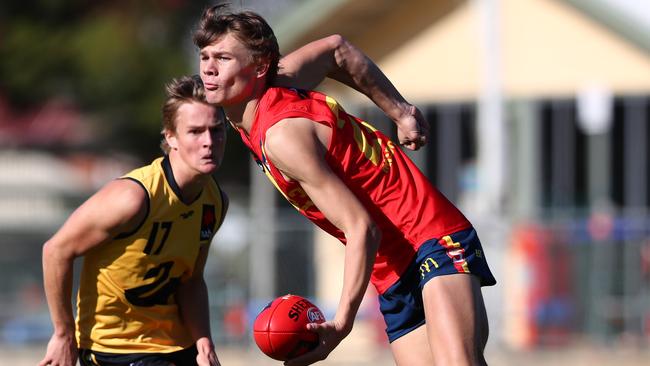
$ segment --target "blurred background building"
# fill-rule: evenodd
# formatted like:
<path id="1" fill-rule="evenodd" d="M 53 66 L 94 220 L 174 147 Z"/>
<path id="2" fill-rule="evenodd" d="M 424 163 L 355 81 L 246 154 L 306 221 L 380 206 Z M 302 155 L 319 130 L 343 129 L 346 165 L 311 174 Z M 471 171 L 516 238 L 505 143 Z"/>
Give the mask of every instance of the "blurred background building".
<path id="1" fill-rule="evenodd" d="M 253 9 L 269 19 L 285 54 L 305 43 L 337 32 L 369 54 L 407 99 L 423 110 L 432 127 L 428 147 L 409 155 L 446 196 L 456 203 L 476 226 L 499 285 L 483 290 L 492 326 L 488 353 L 497 364 L 519 364 L 521 359 L 499 356 L 505 352 L 525 355 L 546 350 L 570 353 L 572 349 L 630 351 L 629 364 L 647 364 L 650 341 L 650 220 L 649 213 L 650 69 L 650 3 L 638 0 L 383 0 L 232 1 L 233 8 Z M 0 6 L 0 237 L 2 282 L 0 296 L 0 349 L 31 347 L 43 352 L 51 328 L 42 289 L 40 247 L 81 201 L 109 180 L 159 155 L 158 144 L 163 86 L 170 78 L 197 71 L 198 60 L 189 36 L 204 4 L 182 0 L 69 2 L 39 0 L 38 6 L 10 0 Z M 212 307 L 213 331 L 220 346 L 251 347 L 250 324 L 260 307 L 272 298 L 289 292 L 311 297 L 331 317 L 336 308 L 342 279 L 343 248 L 293 211 L 251 163 L 241 143 L 231 134 L 224 166 L 217 175 L 232 201 L 229 215 L 214 242 L 206 273 Z M 353 333 L 331 357 L 349 365 L 369 360 L 376 365 L 386 342 L 373 291 L 369 290 Z M 329 80 L 319 86 L 353 112 L 395 137 L 391 123 L 363 96 Z M 606 359 L 590 360 L 588 364 L 609 364 Z M 552 358 L 551 364 L 569 362 Z"/>

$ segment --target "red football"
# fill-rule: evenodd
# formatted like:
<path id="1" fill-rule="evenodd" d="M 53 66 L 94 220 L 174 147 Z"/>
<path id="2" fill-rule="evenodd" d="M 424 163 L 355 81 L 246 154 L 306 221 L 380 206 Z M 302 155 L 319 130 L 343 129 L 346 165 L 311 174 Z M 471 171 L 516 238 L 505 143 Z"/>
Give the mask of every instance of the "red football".
<path id="1" fill-rule="evenodd" d="M 255 320 L 253 328 L 254 340 L 262 352 L 274 359 L 284 361 L 294 358 L 307 352 L 318 345 L 318 334 L 306 329 L 307 323 L 322 323 L 326 320 L 320 309 L 308 300 L 300 296 L 290 294 L 275 299 L 260 312 Z"/>

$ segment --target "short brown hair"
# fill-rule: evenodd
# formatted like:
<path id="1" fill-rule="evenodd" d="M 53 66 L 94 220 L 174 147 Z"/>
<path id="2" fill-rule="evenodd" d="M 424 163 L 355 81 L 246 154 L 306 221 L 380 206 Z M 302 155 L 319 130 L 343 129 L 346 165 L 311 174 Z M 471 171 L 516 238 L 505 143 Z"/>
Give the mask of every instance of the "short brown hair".
<path id="1" fill-rule="evenodd" d="M 197 74 L 192 76 L 184 76 L 173 80 L 165 86 L 167 96 L 162 108 L 162 131 L 163 137 L 160 146 L 164 153 L 168 153 L 170 149 L 164 136 L 165 131 L 176 132 L 176 121 L 178 110 L 183 104 L 193 102 L 198 102 L 210 105 L 221 110 L 221 108 L 210 104 L 207 102 L 202 81 Z M 224 113 L 222 112 L 217 114 L 220 118 L 224 118 Z"/>
<path id="2" fill-rule="evenodd" d="M 227 11 L 228 4 L 221 4 L 206 8 L 203 13 L 197 29 L 194 33 L 193 38 L 194 44 L 201 49 L 213 43 L 221 36 L 230 33 L 246 46 L 252 52 L 256 63 L 263 60 L 269 62 L 269 69 L 267 73 L 266 84 L 270 85 L 276 77 L 280 56 L 278 43 L 273 31 L 265 19 L 258 14 L 251 11 L 245 11 L 234 13 Z"/>

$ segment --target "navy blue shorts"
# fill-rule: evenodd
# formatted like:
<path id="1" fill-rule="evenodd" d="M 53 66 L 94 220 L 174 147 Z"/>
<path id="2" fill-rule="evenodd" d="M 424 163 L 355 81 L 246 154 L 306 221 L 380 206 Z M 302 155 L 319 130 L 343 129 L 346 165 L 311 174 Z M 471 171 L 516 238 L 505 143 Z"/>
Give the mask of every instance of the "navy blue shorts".
<path id="1" fill-rule="evenodd" d="M 421 245 L 414 259 L 397 281 L 379 297 L 380 310 L 387 326 L 386 330 L 390 343 L 424 324 L 425 320 L 422 295 L 422 290 L 425 284 L 433 277 L 450 274 L 465 273 L 476 275 L 480 280 L 481 286 L 490 286 L 495 285 L 496 281 L 489 268 L 480 242 L 474 228 L 469 228 L 444 237 L 440 239 L 431 239 Z"/>
<path id="2" fill-rule="evenodd" d="M 120 354 L 99 352 L 86 349 L 79 349 L 79 363 L 83 366 L 121 366 L 125 365 L 140 366 L 150 366 L 197 365 L 196 358 L 198 354 L 196 344 L 190 347 L 179 351 L 168 353 L 142 353 Z"/>

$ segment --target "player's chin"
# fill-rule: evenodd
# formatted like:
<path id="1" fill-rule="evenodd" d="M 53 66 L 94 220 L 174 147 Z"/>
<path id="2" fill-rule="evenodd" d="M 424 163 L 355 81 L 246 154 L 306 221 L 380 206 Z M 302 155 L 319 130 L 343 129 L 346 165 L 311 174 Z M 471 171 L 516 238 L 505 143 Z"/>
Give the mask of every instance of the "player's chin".
<path id="1" fill-rule="evenodd" d="M 211 104 L 215 104 L 219 105 L 222 101 L 222 100 L 216 91 L 210 91 L 206 90 L 205 93 L 206 101 Z"/>
<path id="2" fill-rule="evenodd" d="M 203 174 L 211 174 L 215 172 L 218 169 L 219 165 L 217 162 L 211 161 L 209 162 L 205 162 L 201 164 L 200 165 L 198 170 Z"/>

